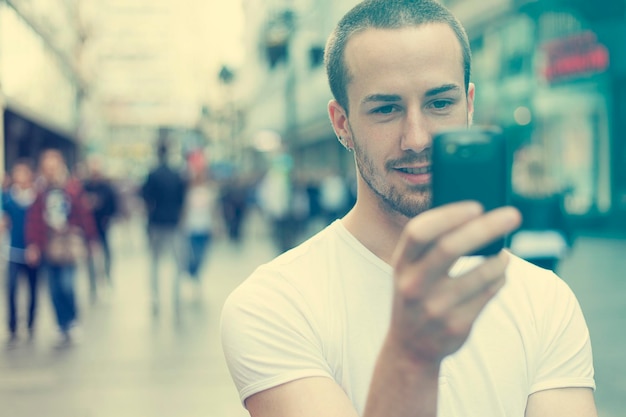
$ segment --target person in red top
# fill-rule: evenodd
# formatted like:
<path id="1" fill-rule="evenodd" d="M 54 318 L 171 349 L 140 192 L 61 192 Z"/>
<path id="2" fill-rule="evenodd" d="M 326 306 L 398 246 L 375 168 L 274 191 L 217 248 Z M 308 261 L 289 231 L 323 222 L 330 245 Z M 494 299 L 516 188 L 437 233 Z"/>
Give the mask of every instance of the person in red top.
<path id="1" fill-rule="evenodd" d="M 35 201 L 27 213 L 26 232 L 26 261 L 32 265 L 41 264 L 48 277 L 49 289 L 57 320 L 62 337 L 60 347 L 68 346 L 72 341 L 70 331 L 77 318 L 77 311 L 75 299 L 75 279 L 76 265 L 80 260 L 81 252 L 86 254 L 86 245 L 97 243 L 97 234 L 93 217 L 82 198 L 82 189 L 79 182 L 71 179 L 68 174 L 68 169 L 62 154 L 58 150 L 50 149 L 42 153 L 39 164 L 40 176 L 40 187 Z"/>

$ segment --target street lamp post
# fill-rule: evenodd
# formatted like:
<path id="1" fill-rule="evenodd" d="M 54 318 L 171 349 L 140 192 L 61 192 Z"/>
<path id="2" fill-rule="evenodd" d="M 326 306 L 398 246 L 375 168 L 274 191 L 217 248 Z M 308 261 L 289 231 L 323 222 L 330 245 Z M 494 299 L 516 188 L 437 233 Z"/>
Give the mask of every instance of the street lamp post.
<path id="1" fill-rule="evenodd" d="M 235 74 L 228 66 L 224 65 L 219 72 L 218 77 L 223 88 L 225 98 L 223 102 L 226 103 L 222 113 L 222 121 L 225 128 L 224 136 L 228 141 L 228 150 L 229 156 L 234 162 L 238 162 L 240 156 L 241 150 L 237 139 L 236 118 L 237 117 L 233 95 L 233 91 L 232 86 L 235 79 Z"/>

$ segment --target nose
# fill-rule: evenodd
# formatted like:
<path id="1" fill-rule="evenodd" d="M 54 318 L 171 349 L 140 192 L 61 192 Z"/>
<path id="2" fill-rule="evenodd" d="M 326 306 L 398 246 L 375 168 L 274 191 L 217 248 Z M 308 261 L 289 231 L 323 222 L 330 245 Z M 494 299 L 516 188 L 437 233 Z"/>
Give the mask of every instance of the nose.
<path id="1" fill-rule="evenodd" d="M 431 146 L 431 135 L 428 118 L 420 111 L 419 106 L 415 108 L 408 108 L 403 123 L 401 140 L 400 144 L 402 151 L 413 151 L 416 153 L 420 153 Z"/>

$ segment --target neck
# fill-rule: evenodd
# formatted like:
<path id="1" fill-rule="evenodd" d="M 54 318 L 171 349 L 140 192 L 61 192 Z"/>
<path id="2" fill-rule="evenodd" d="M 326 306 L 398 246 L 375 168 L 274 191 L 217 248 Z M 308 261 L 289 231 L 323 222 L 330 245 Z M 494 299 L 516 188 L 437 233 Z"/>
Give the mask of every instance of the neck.
<path id="1" fill-rule="evenodd" d="M 394 250 L 404 227 L 408 221 L 406 217 L 399 214 L 395 216 L 385 212 L 375 204 L 366 204 L 364 201 L 358 201 L 353 208 L 343 219 L 343 224 L 346 229 L 367 248 L 378 257 L 390 265 Z"/>

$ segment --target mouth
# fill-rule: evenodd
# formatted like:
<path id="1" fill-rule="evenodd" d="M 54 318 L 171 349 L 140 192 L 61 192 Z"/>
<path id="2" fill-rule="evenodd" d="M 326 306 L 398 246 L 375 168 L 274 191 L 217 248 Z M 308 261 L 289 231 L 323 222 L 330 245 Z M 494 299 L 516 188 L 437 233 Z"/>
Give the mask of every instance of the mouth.
<path id="1" fill-rule="evenodd" d="M 411 186 L 418 186 L 422 187 L 430 184 L 431 180 L 431 165 L 422 165 L 424 166 L 412 167 L 399 167 L 393 168 L 407 184 Z"/>
<path id="2" fill-rule="evenodd" d="M 403 173 L 413 175 L 419 175 L 430 174 L 431 172 L 431 167 L 429 166 L 423 166 L 421 167 L 406 167 L 394 168 L 397 170 Z"/>

